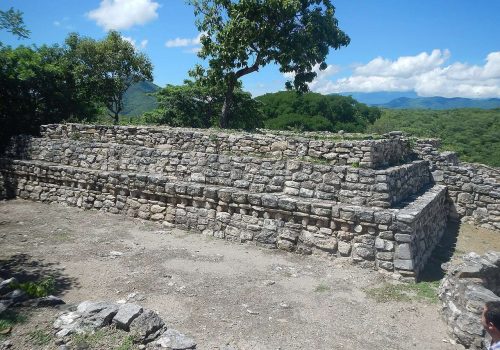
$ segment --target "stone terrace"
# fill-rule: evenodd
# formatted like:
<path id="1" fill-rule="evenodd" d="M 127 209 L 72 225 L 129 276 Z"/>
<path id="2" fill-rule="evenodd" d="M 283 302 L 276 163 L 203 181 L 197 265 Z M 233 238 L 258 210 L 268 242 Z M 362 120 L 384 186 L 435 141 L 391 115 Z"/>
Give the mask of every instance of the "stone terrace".
<path id="1" fill-rule="evenodd" d="M 318 253 L 349 257 L 363 266 L 391 272 L 411 279 L 416 278 L 445 229 L 448 211 L 445 186 L 433 184 L 428 162 L 424 160 L 411 160 L 411 150 L 406 141 L 400 138 L 352 141 L 325 139 L 313 140 L 290 135 L 235 133 L 228 133 L 170 128 L 93 126 L 69 124 L 43 126 L 41 138 L 14 137 L 12 145 L 0 162 L 0 195 L 49 202 L 59 202 L 87 209 L 96 209 L 179 226 L 208 235 L 242 242 L 253 241 L 261 245 L 305 254 Z"/>

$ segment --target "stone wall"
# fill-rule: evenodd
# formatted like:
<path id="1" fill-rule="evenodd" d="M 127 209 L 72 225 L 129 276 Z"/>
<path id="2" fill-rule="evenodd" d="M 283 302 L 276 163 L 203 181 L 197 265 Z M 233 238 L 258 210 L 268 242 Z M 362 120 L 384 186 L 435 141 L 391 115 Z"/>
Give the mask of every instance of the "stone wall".
<path id="1" fill-rule="evenodd" d="M 61 203 L 86 209 L 95 209 L 175 225 L 216 237 L 243 242 L 250 241 L 270 247 L 307 254 L 315 252 L 336 256 L 345 256 L 365 267 L 372 267 L 391 272 L 413 279 L 423 267 L 433 246 L 441 235 L 447 212 L 444 206 L 446 189 L 441 186 L 435 186 L 414 200 L 412 204 L 400 209 L 389 209 L 354 206 L 332 201 L 291 196 L 284 193 L 255 193 L 232 187 L 226 187 L 190 182 L 172 182 L 165 176 L 158 174 L 146 174 L 96 170 L 31 160 L 19 160 L 3 159 L 0 165 L 10 191 L 21 198 L 50 203 Z M 405 253 L 405 249 L 410 249 L 410 253 Z"/>
<path id="2" fill-rule="evenodd" d="M 407 279 L 416 279 L 445 229 L 448 211 L 446 187 L 433 184 L 428 160 L 412 160 L 407 140 L 396 137 L 378 140 L 342 141 L 327 139 L 310 139 L 288 134 L 265 134 L 227 133 L 173 128 L 96 126 L 69 124 L 43 126 L 41 138 L 16 137 L 0 161 L 0 173 L 3 178 L 4 195 L 51 203 L 56 202 L 87 209 L 106 211 L 177 226 L 208 235 L 241 242 L 252 241 L 260 245 L 306 254 L 317 253 L 349 258 L 360 265 L 386 271 Z"/>
<path id="3" fill-rule="evenodd" d="M 317 140 L 295 136 L 266 133 L 262 134 L 254 133 L 212 131 L 208 130 L 158 127 L 118 126 L 103 126 L 72 124 L 52 124 L 42 126 L 42 136 L 51 139 L 60 138 L 74 140 L 86 139 L 96 142 L 125 144 L 138 146 L 155 147 L 166 150 L 170 149 L 208 153 L 230 153 L 240 155 L 264 155 L 282 158 L 309 158 L 319 160 L 334 165 L 358 165 L 363 168 L 379 168 L 401 163 L 410 155 L 411 151 L 406 141 L 397 138 L 391 139 L 352 141 L 335 140 L 325 136 Z"/>
<path id="4" fill-rule="evenodd" d="M 456 218 L 461 218 L 465 221 L 470 222 L 491 229 L 500 230 L 500 169 L 479 164 L 460 163 L 455 153 L 451 152 L 446 152 L 440 153 L 437 148 L 440 146 L 439 140 L 431 139 L 427 140 L 419 140 L 416 145 L 415 149 L 422 159 L 429 161 L 432 177 L 435 183 L 442 184 L 448 187 L 449 193 L 449 198 L 452 204 L 450 215 Z"/>
<path id="5" fill-rule="evenodd" d="M 379 170 L 366 169 L 349 166 L 338 166 L 288 159 L 278 159 L 226 154 L 219 154 L 148 147 L 65 139 L 54 139 L 17 137 L 11 145 L 6 155 L 14 159 L 29 159 L 89 169 L 161 174 L 173 181 L 186 181 L 214 185 L 233 187 L 257 193 L 283 192 L 287 194 L 304 198 L 315 198 L 359 205 L 377 206 L 387 208 L 400 203 L 410 196 L 422 191 L 430 184 L 430 174 L 426 161 L 415 161 L 411 163 Z"/>
<path id="6" fill-rule="evenodd" d="M 470 253 L 463 257 L 463 262 L 445 265 L 447 273 L 440 286 L 439 295 L 442 302 L 442 312 L 450 333 L 456 340 L 467 348 L 476 349 L 487 349 L 490 341 L 481 324 L 481 314 L 486 301 L 500 301 L 500 252 L 490 252 L 482 256 L 475 253 Z"/>

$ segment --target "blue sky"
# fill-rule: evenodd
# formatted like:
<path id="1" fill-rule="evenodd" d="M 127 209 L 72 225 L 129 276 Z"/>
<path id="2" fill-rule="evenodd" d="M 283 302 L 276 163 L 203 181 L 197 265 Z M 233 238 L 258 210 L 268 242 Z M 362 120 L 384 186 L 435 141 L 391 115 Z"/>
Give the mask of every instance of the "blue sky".
<path id="1" fill-rule="evenodd" d="M 322 93 L 345 92 L 414 91 L 421 96 L 474 97 L 500 97 L 500 26 L 498 22 L 500 11 L 500 1 L 496 0 L 360 0 L 333 0 L 339 25 L 351 38 L 351 44 L 347 47 L 331 52 L 327 59 L 329 66 L 311 85 L 312 90 Z M 0 0 L 0 9 L 5 10 L 12 7 L 23 11 L 25 24 L 32 33 L 30 39 L 18 40 L 5 31 L 0 31 L 0 41 L 13 46 L 21 45 L 62 44 L 68 33 L 73 32 L 98 39 L 104 37 L 107 29 L 117 29 L 137 47 L 149 56 L 154 66 L 154 80 L 158 85 L 179 84 L 187 77 L 187 71 L 201 61 L 196 55 L 198 33 L 194 23 L 195 18 L 191 7 L 181 0 Z M 282 90 L 287 79 L 272 65 L 244 78 L 244 88 L 255 95 Z"/>

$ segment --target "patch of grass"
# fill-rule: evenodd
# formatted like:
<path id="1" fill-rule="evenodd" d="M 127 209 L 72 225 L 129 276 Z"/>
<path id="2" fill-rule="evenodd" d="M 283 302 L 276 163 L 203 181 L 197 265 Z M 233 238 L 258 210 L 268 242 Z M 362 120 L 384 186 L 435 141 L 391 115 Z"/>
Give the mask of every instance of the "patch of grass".
<path id="1" fill-rule="evenodd" d="M 17 283 L 11 286 L 16 289 L 20 289 L 27 293 L 31 297 L 43 297 L 47 296 L 51 294 L 55 291 L 55 279 L 50 276 L 35 282 Z"/>
<path id="2" fill-rule="evenodd" d="M 317 285 L 314 290 L 316 292 L 321 293 L 330 291 L 331 288 L 327 285 L 323 283 L 322 283 L 318 285 Z"/>
<path id="3" fill-rule="evenodd" d="M 7 310 L 0 314 L 0 332 L 6 332 L 9 328 L 13 327 L 17 324 L 23 323 L 27 321 L 27 316 L 19 313 L 12 310 Z M 6 338 L 6 334 L 0 334 L 0 339 Z"/>
<path id="4" fill-rule="evenodd" d="M 120 345 L 116 350 L 132 350 L 134 346 L 134 339 L 133 337 L 129 335 L 130 336 L 125 337 Z"/>
<path id="5" fill-rule="evenodd" d="M 440 281 L 433 281 L 431 282 L 424 282 L 404 284 L 398 284 L 386 283 L 379 287 L 369 289 L 364 291 L 368 294 L 367 295 L 376 301 L 381 303 L 385 302 L 396 301 L 404 302 L 413 301 L 424 301 L 432 303 L 438 303 L 438 296 L 437 292 Z"/>
<path id="6" fill-rule="evenodd" d="M 52 338 L 51 334 L 48 332 L 44 330 L 40 329 L 35 329 L 35 330 L 28 333 L 28 336 L 33 345 L 43 346 L 47 345 L 51 342 Z"/>
<path id="7" fill-rule="evenodd" d="M 90 333 L 73 334 L 72 339 L 74 345 L 76 349 L 83 348 L 96 348 L 97 345 L 99 345 L 106 335 L 106 331 L 104 329 L 100 329 Z"/>

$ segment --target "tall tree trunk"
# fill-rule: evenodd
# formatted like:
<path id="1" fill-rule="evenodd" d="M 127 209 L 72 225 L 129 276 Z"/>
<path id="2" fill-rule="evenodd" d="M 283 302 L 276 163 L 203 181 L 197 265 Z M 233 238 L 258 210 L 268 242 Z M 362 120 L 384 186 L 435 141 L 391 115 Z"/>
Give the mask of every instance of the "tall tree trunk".
<path id="1" fill-rule="evenodd" d="M 119 113 L 117 112 L 115 112 L 113 118 L 113 123 L 114 125 L 118 125 L 119 121 Z"/>
<path id="2" fill-rule="evenodd" d="M 233 96 L 235 84 L 233 80 L 229 80 L 224 99 L 224 101 L 222 109 L 222 113 L 221 117 L 219 121 L 219 127 L 224 129 L 229 127 L 229 117 L 233 101 Z"/>

